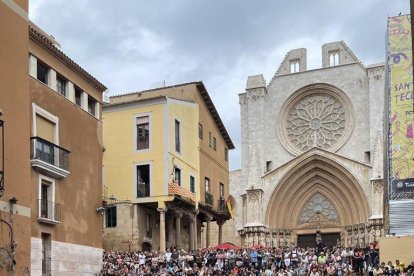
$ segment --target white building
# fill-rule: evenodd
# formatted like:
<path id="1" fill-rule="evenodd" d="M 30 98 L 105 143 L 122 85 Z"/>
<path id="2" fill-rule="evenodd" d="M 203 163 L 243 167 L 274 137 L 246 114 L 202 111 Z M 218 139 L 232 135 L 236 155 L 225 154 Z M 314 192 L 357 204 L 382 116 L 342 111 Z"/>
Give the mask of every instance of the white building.
<path id="1" fill-rule="evenodd" d="M 296 49 L 289 52 L 268 85 L 262 75 L 248 76 L 246 92 L 239 95 L 241 114 L 241 169 L 231 174 L 230 190 L 235 200 L 236 228 L 243 246 L 258 244 L 277 246 L 290 244 L 307 245 L 314 244 L 316 231 L 320 228 L 325 244 L 341 243 L 361 246 L 378 239 L 383 233 L 383 154 L 384 64 L 365 66 L 344 42 L 340 41 L 322 45 L 322 68 L 307 71 L 307 49 Z"/>

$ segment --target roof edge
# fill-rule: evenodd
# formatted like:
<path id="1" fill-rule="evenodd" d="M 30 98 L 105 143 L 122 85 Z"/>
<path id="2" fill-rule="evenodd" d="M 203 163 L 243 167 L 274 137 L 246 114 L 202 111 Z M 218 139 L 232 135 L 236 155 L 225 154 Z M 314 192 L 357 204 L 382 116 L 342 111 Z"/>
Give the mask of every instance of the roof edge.
<path id="1" fill-rule="evenodd" d="M 40 33 L 37 27 L 29 25 L 29 38 L 37 43 L 46 50 L 57 58 L 63 63 L 69 67 L 69 68 L 78 73 L 86 80 L 90 83 L 97 89 L 102 92 L 108 88 L 100 82 L 94 77 L 74 61 L 52 43 L 50 39 L 44 36 L 44 34 Z"/>

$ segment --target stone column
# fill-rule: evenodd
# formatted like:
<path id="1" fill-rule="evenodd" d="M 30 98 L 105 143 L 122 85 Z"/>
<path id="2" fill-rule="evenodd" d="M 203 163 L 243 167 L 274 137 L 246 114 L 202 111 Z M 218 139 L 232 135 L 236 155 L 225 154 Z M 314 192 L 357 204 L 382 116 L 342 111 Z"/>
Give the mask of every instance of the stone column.
<path id="1" fill-rule="evenodd" d="M 197 250 L 198 248 L 198 236 L 197 229 L 198 231 L 197 222 L 197 213 L 195 213 L 193 217 L 194 223 L 194 249 Z"/>
<path id="2" fill-rule="evenodd" d="M 218 244 L 222 244 L 223 241 L 222 240 L 223 237 L 222 232 L 222 227 L 224 223 L 224 221 L 220 220 L 217 221 L 218 229 Z"/>
<path id="3" fill-rule="evenodd" d="M 191 214 L 189 217 L 189 248 L 190 250 L 194 250 L 195 249 L 194 246 L 194 220 Z"/>
<path id="4" fill-rule="evenodd" d="M 210 223 L 212 219 L 213 218 L 207 218 L 206 221 L 206 247 L 209 247 L 210 245 Z"/>
<path id="5" fill-rule="evenodd" d="M 166 252 L 166 246 L 165 229 L 165 214 L 167 210 L 162 208 L 158 208 L 157 210 L 158 210 L 160 218 L 160 251 Z"/>
<path id="6" fill-rule="evenodd" d="M 181 213 L 177 213 L 175 218 L 176 232 L 176 245 L 177 249 L 181 249 L 181 219 L 182 215 Z"/>
<path id="7" fill-rule="evenodd" d="M 173 231 L 174 217 L 171 215 L 169 215 L 167 220 L 168 236 L 169 246 L 172 246 L 173 244 L 174 237 L 173 236 Z"/>

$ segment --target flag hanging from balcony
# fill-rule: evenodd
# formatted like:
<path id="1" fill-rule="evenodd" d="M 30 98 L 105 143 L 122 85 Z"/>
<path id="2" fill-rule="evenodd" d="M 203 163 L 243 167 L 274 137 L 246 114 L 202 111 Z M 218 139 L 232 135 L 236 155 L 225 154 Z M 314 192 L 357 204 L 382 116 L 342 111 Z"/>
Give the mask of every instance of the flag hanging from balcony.
<path id="1" fill-rule="evenodd" d="M 232 197 L 228 196 L 226 202 L 227 208 L 231 216 L 232 220 L 236 219 L 234 218 L 234 214 L 232 208 L 231 202 L 231 198 Z"/>

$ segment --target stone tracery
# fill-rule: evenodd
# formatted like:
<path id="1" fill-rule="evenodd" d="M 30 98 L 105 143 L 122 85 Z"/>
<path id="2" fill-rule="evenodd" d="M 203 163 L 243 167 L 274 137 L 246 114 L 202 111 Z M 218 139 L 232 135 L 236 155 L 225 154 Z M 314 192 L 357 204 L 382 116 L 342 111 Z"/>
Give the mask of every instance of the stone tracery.
<path id="1" fill-rule="evenodd" d="M 340 101 L 328 94 L 311 94 L 297 102 L 288 112 L 286 128 L 288 141 L 298 151 L 303 152 L 314 147 L 318 147 L 329 150 L 337 144 L 338 140 L 342 138 L 345 132 L 346 118 L 345 110 Z"/>
<path id="2" fill-rule="evenodd" d="M 337 211 L 333 205 L 326 197 L 319 193 L 316 193 L 305 205 L 299 217 L 299 224 L 310 223 L 316 223 L 339 222 L 339 217 Z"/>

